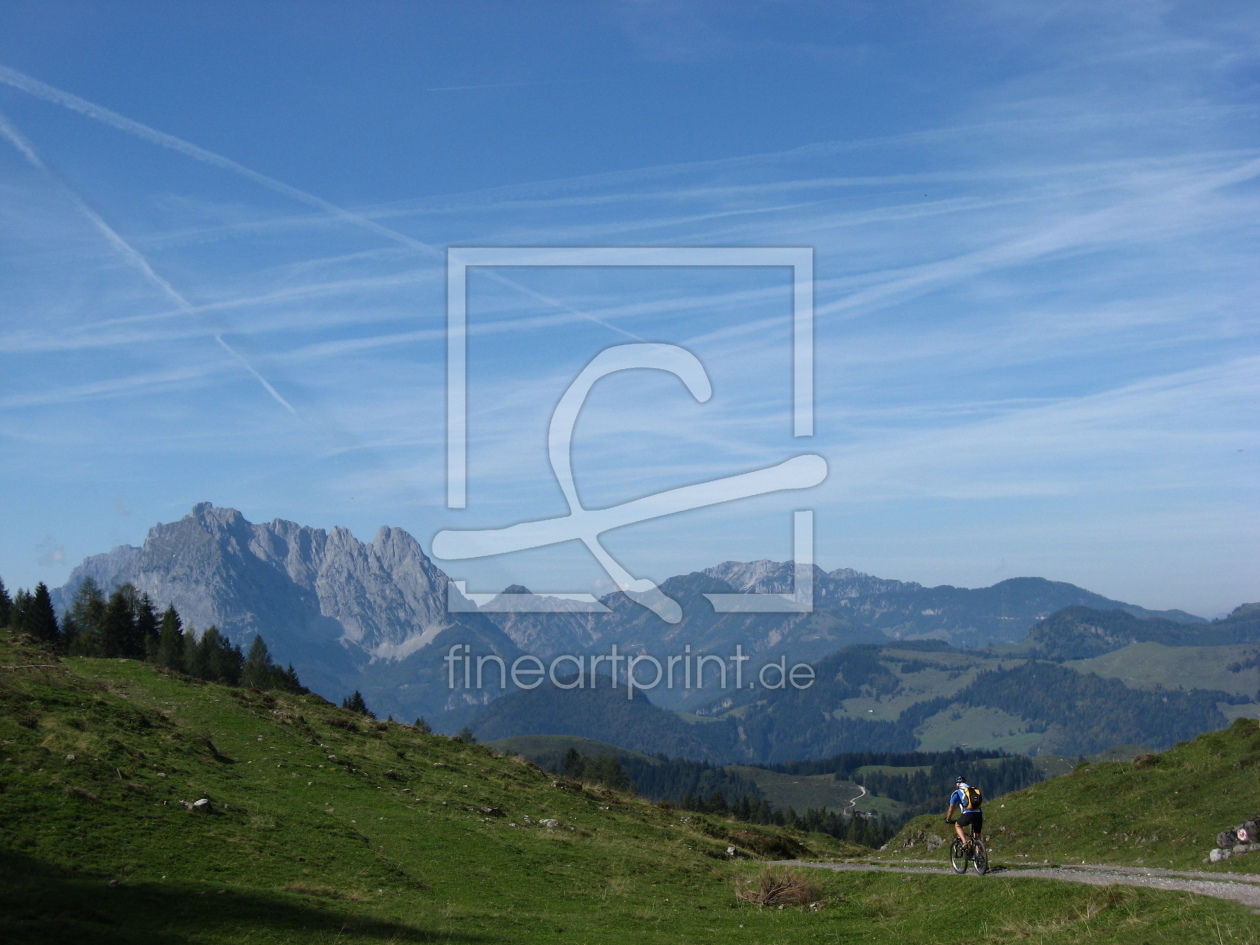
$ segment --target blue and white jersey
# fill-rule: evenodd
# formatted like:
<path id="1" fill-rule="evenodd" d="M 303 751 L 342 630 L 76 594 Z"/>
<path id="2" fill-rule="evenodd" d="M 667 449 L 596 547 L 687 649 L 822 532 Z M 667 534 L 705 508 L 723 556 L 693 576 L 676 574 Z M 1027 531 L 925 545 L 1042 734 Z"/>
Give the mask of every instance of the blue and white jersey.
<path id="1" fill-rule="evenodd" d="M 961 808 L 963 812 L 972 812 L 973 809 L 968 806 L 966 789 L 969 785 L 963 784 L 958 786 L 951 796 L 949 804 Z M 977 808 L 973 810 L 979 810 L 979 808 Z"/>

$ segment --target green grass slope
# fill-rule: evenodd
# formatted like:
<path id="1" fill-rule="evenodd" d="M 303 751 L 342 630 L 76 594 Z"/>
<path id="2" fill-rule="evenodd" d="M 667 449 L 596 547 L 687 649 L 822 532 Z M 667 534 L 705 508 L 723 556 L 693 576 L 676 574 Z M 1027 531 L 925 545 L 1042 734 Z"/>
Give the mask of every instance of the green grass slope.
<path id="1" fill-rule="evenodd" d="M 605 742 L 584 737 L 555 735 L 531 735 L 504 738 L 486 742 L 487 747 L 506 754 L 515 754 L 527 757 L 548 770 L 560 767 L 570 747 L 589 757 L 610 756 L 622 760 L 633 760 L 646 764 L 660 764 L 659 759 Z"/>
<path id="2" fill-rule="evenodd" d="M 732 867 L 725 859 L 727 845 L 784 857 L 805 839 L 813 855 L 845 852 L 828 838 L 795 836 L 666 810 L 629 797 L 558 782 L 533 766 L 470 745 L 345 713 L 314 697 L 273 696 L 168 677 L 139 662 L 55 659 L 40 651 L 0 644 L 0 821 L 5 824 L 0 940 L 11 941 L 90 940 L 203 941 L 306 941 L 299 933 L 349 928 L 340 941 L 411 940 L 553 939 L 560 927 L 578 932 L 576 940 L 596 940 L 608 920 L 659 933 L 672 908 L 663 901 L 726 906 Z M 208 810 L 189 811 L 184 805 L 208 797 Z M 110 889 L 105 899 L 84 892 Z"/>
<path id="3" fill-rule="evenodd" d="M 1157 755 L 1142 755 L 1130 762 L 1099 762 L 1080 765 L 1071 772 L 986 804 L 985 832 L 993 862 L 1001 864 L 1086 862 L 1260 873 L 1260 853 L 1239 856 L 1212 867 L 1204 862 L 1219 832 L 1260 814 L 1260 721 L 1239 718 L 1229 728 L 1205 734 Z M 886 848 L 890 856 L 922 856 L 928 836 L 953 837 L 952 829 L 943 823 L 947 785 L 942 787 L 942 814 L 921 817 L 907 823 Z"/>
<path id="4" fill-rule="evenodd" d="M 1017 936 L 1051 944 L 1078 941 L 1085 932 L 1116 942 L 1185 942 L 1200 928 L 1221 929 L 1229 942 L 1257 943 L 1256 919 L 1234 904 L 1144 890 L 1098 890 L 1034 881 L 1020 883 L 1018 916 L 1009 907 L 1013 892 L 1000 882 L 969 887 L 965 900 L 952 876 L 818 875 L 820 910 L 762 910 L 735 902 L 732 883 L 761 869 L 758 862 L 725 860 L 726 844 L 782 857 L 803 841 L 815 855 L 841 853 L 824 838 L 789 835 L 661 808 L 625 796 L 558 783 L 534 767 L 474 746 L 351 715 L 312 697 L 271 696 L 172 678 L 134 661 L 58 660 L 35 648 L 17 645 L 0 634 L 0 942 L 180 943 L 575 942 L 874 942 L 998 942 Z M 211 802 L 196 811 L 183 806 L 202 797 Z"/>
<path id="5" fill-rule="evenodd" d="M 1254 667 L 1243 669 L 1242 664 L 1259 651 L 1255 645 L 1215 646 L 1168 646 L 1155 642 L 1138 642 L 1090 659 L 1068 661 L 1063 665 L 1081 672 L 1092 672 L 1101 676 L 1117 678 L 1132 688 L 1150 688 L 1154 687 L 1219 690 L 1235 695 L 1254 697 L 1260 687 L 1260 676 Z M 1239 667 L 1238 671 L 1230 671 L 1231 666 Z"/>

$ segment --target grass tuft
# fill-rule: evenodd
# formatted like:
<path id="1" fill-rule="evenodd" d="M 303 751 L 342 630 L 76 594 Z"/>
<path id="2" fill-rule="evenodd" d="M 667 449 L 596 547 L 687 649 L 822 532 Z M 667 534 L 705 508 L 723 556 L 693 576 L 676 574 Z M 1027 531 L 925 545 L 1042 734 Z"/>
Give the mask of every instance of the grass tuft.
<path id="1" fill-rule="evenodd" d="M 819 900 L 818 887 L 798 870 L 790 867 L 767 867 L 755 878 L 736 882 L 735 893 L 737 898 L 761 907 L 798 906 L 808 905 Z"/>

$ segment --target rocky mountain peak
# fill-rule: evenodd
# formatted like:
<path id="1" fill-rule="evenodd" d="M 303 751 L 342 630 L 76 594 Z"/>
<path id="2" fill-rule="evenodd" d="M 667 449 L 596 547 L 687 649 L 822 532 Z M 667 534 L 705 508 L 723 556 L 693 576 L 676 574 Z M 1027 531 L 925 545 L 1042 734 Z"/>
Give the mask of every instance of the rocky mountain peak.
<path id="1" fill-rule="evenodd" d="M 358 541 L 348 529 L 338 525 L 328 532 L 281 519 L 263 524 L 251 524 L 238 510 L 201 502 L 178 522 L 153 526 L 141 548 L 127 548 L 85 560 L 72 574 L 61 597 L 67 601 L 84 578 L 90 575 L 104 588 L 130 582 L 162 604 L 170 602 L 200 628 L 213 623 L 233 636 L 263 631 L 272 642 L 288 637 L 309 637 L 315 628 L 369 659 L 400 659 L 420 648 L 448 625 L 445 603 L 447 576 L 434 566 L 415 539 L 401 528 L 382 527 L 369 545 Z"/>

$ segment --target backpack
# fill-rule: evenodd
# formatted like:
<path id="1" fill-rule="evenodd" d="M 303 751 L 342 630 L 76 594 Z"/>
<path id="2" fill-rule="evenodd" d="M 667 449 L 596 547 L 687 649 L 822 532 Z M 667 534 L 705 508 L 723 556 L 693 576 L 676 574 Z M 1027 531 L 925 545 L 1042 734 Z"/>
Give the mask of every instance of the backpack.
<path id="1" fill-rule="evenodd" d="M 965 798 L 966 804 L 965 806 L 967 810 L 980 810 L 982 803 L 982 791 L 977 787 L 969 785 L 965 789 Z"/>

